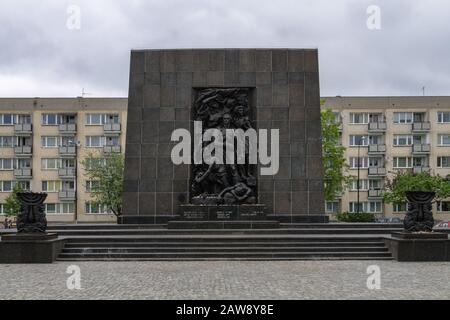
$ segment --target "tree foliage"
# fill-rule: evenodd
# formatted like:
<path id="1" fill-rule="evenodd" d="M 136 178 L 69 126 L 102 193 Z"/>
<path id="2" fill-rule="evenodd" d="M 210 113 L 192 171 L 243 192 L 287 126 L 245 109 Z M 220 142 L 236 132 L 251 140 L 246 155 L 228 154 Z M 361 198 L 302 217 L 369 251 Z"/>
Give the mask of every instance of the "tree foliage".
<path id="1" fill-rule="evenodd" d="M 87 180 L 94 181 L 94 186 L 90 191 L 94 200 L 93 203 L 100 206 L 105 206 L 117 216 L 122 215 L 122 193 L 123 185 L 124 163 L 124 158 L 122 154 L 118 153 L 112 153 L 105 157 L 104 157 L 90 153 L 82 162 L 83 167 L 86 173 Z"/>
<path id="2" fill-rule="evenodd" d="M 6 217 L 7 216 L 16 216 L 20 213 L 21 209 L 21 205 L 19 200 L 17 197 L 17 193 L 22 192 L 24 191 L 20 183 L 16 183 L 14 186 L 12 193 L 5 199 L 4 209 Z"/>
<path id="3" fill-rule="evenodd" d="M 336 121 L 335 116 L 331 110 L 328 109 L 321 112 L 322 144 L 323 161 L 324 167 L 325 198 L 328 202 L 334 200 L 338 194 L 342 192 L 349 184 L 351 177 L 346 174 L 348 167 L 346 164 L 345 153 L 345 148 L 340 143 L 340 132 L 339 128 L 340 124 Z"/>
<path id="4" fill-rule="evenodd" d="M 391 179 L 387 178 L 385 185 L 385 191 L 383 195 L 383 199 L 385 203 L 402 203 L 406 201 L 406 192 L 411 191 L 418 191 L 435 192 L 436 194 L 435 200 L 439 200 L 447 198 L 450 194 L 450 181 L 438 175 L 434 176 L 427 172 L 423 172 L 416 174 L 410 171 L 398 171 Z"/>

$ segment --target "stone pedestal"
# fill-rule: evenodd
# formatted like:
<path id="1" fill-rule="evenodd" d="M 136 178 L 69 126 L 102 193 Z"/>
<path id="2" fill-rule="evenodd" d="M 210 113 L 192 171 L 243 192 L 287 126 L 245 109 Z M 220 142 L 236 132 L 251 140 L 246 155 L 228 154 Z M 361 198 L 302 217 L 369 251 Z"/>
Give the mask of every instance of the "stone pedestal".
<path id="1" fill-rule="evenodd" d="M 179 220 L 190 221 L 225 221 L 248 220 L 266 220 L 265 208 L 266 206 L 262 204 L 246 205 L 200 205 L 188 204 L 180 206 L 180 216 Z"/>
<path id="2" fill-rule="evenodd" d="M 423 233 L 399 232 L 393 232 L 390 238 L 386 238 L 385 242 L 394 257 L 397 261 L 450 261 L 450 241 L 447 234 L 435 232 Z"/>
<path id="3" fill-rule="evenodd" d="M 15 234 L 2 235 L 0 243 L 0 263 L 53 263 L 62 249 L 64 244 L 64 240 L 58 238 L 57 233 L 22 233 L 24 234 L 19 233 Z"/>

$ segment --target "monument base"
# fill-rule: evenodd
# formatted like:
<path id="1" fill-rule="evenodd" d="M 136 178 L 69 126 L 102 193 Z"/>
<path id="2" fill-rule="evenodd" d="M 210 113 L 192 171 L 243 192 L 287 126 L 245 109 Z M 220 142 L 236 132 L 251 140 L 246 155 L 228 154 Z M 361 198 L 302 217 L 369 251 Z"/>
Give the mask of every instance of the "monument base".
<path id="1" fill-rule="evenodd" d="M 188 221 L 235 221 L 242 220 L 246 221 L 251 220 L 266 220 L 265 205 L 263 204 L 225 205 L 204 205 L 188 204 L 180 206 L 180 218 L 177 220 Z"/>
<path id="2" fill-rule="evenodd" d="M 54 262 L 64 246 L 64 239 L 59 239 L 57 233 L 25 233 L 23 234 L 19 233 L 17 234 L 1 235 L 0 248 L 0 263 L 50 263 Z"/>
<path id="3" fill-rule="evenodd" d="M 385 238 L 385 243 L 391 252 L 395 260 L 400 261 L 450 261 L 450 241 L 447 234 L 435 232 L 425 233 L 397 232 L 393 232 L 390 238 Z"/>
<path id="4" fill-rule="evenodd" d="M 167 229 L 274 229 L 279 228 L 279 222 L 267 220 L 263 221 L 251 220 L 253 221 L 170 221 L 167 225 Z"/>

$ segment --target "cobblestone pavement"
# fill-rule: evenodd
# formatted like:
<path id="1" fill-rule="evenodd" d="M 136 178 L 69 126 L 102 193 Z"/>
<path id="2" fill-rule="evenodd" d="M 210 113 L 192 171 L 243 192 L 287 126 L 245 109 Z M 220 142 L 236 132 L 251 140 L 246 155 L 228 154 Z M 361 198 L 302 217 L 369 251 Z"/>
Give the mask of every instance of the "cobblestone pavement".
<path id="1" fill-rule="evenodd" d="M 216 261 L 200 262 L 88 262 L 64 263 L 60 262 L 49 265 L 0 265 L 0 299 L 450 299 L 450 263 L 402 263 L 391 261 L 278 261 L 249 262 L 239 261 Z M 66 282 L 69 275 L 66 268 L 72 264 L 77 265 L 81 268 L 81 289 L 68 290 Z M 379 265 L 381 272 L 381 289 L 369 290 L 367 286 L 367 268 L 371 265 Z"/>

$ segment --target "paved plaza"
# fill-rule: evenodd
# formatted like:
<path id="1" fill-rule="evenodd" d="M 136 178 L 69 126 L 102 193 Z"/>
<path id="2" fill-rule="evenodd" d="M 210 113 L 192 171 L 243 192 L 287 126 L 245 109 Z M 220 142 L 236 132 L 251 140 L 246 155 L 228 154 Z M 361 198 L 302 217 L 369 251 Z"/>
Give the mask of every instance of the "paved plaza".
<path id="1" fill-rule="evenodd" d="M 70 263 L 62 262 L 46 265 L 29 264 L 9 265 L 0 265 L 0 299 L 450 299 L 450 262 L 416 263 L 402 263 L 391 261 L 211 261 L 179 262 L 147 262 L 78 262 Z M 381 288 L 369 290 L 367 286 L 367 268 L 372 265 L 379 266 L 381 273 Z M 78 265 L 81 273 L 81 289 L 67 289 L 67 279 L 72 275 L 65 272 L 70 265 Z"/>

